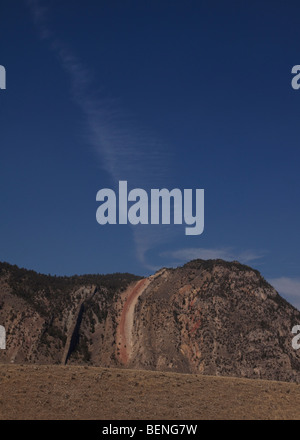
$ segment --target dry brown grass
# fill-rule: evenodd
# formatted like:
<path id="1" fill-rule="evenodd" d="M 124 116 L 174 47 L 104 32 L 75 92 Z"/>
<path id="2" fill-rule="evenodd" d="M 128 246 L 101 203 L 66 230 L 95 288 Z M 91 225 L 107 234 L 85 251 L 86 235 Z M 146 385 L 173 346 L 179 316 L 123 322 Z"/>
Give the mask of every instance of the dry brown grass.
<path id="1" fill-rule="evenodd" d="M 63 419 L 132 420 L 162 420 L 245 419 L 300 419 L 300 385 L 280 382 L 169 373 L 145 371 L 111 369 L 92 367 L 66 366 L 48 366 L 0 365 L 0 419 L 26 419 L 59 420 Z"/>

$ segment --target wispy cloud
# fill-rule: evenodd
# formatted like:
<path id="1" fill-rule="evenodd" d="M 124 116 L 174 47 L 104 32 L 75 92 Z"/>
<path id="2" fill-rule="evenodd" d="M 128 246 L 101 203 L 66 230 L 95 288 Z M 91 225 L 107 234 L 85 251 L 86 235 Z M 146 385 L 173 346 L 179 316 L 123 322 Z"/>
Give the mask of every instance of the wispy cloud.
<path id="1" fill-rule="evenodd" d="M 104 92 L 105 88 L 102 84 L 94 85 L 92 73 L 64 42 L 60 40 L 49 24 L 50 10 L 47 2 L 40 0 L 25 0 L 30 8 L 35 23 L 39 31 L 40 36 L 46 41 L 70 79 L 70 86 L 72 98 L 81 110 L 86 126 L 84 135 L 88 143 L 94 150 L 99 160 L 99 164 L 104 172 L 110 177 L 112 185 L 117 186 L 118 180 L 127 180 L 131 187 L 141 187 L 145 189 L 168 187 L 168 182 L 170 178 L 168 166 L 170 162 L 170 150 L 166 144 L 161 142 L 148 128 L 144 129 L 137 128 L 134 116 L 128 116 L 128 110 L 124 111 L 116 99 L 108 98 Z M 147 257 L 150 251 L 162 244 L 172 240 L 179 232 L 178 228 L 172 228 L 165 225 L 138 225 L 131 228 L 137 258 L 144 267 L 150 270 L 156 270 L 157 267 L 149 263 Z M 236 253 L 228 249 L 187 248 L 176 251 L 164 253 L 160 255 L 168 260 L 168 265 L 182 263 L 197 258 L 208 259 L 221 258 L 227 260 L 236 260 L 246 263 L 254 261 L 263 256 L 251 251 Z"/>
<path id="2" fill-rule="evenodd" d="M 111 177 L 112 184 L 116 186 L 119 180 L 128 180 L 133 187 L 165 187 L 168 176 L 167 166 L 170 153 L 166 145 L 159 141 L 156 136 L 151 133 L 148 128 L 144 130 L 136 128 L 134 118 L 129 116 L 127 111 L 123 111 L 115 99 L 104 97 L 104 93 L 96 92 L 93 84 L 91 71 L 83 65 L 79 58 L 75 56 L 70 48 L 60 40 L 50 27 L 48 22 L 49 10 L 47 3 L 40 0 L 27 0 L 35 23 L 42 38 L 48 42 L 49 46 L 58 58 L 62 67 L 69 77 L 72 97 L 82 111 L 86 124 L 86 131 L 85 135 L 88 143 L 96 152 L 102 169 Z M 156 244 L 165 240 L 166 235 L 151 227 L 145 226 L 142 234 L 140 229 L 135 227 L 133 231 L 133 237 L 136 249 L 136 254 L 139 261 L 147 267 L 146 256 L 148 250 Z"/>
<path id="3" fill-rule="evenodd" d="M 280 278 L 272 278 L 268 280 L 269 283 L 273 286 L 274 286 L 277 291 L 291 302 L 300 310 L 300 278 L 278 277 Z"/>
<path id="4" fill-rule="evenodd" d="M 65 43 L 59 39 L 49 26 L 47 16 L 49 9 L 45 3 L 38 0 L 27 0 L 35 22 L 41 34 L 48 42 L 49 46 L 58 58 L 63 69 L 69 75 L 72 97 L 83 113 L 87 129 L 86 137 L 97 153 L 103 168 L 112 178 L 116 182 L 122 178 L 131 180 L 135 185 L 140 182 L 146 182 L 150 175 L 155 176 L 156 180 L 162 179 L 165 171 L 162 164 L 167 162 L 166 158 L 168 154 L 165 148 L 154 135 L 149 134 L 149 130 L 143 132 L 134 126 L 134 118 L 128 116 L 128 111 L 122 110 L 116 99 L 104 97 L 104 93 L 98 93 L 99 86 L 93 84 L 91 70 L 87 68 Z"/>
<path id="5" fill-rule="evenodd" d="M 265 255 L 262 253 L 257 253 L 253 251 L 249 250 L 241 252 L 235 252 L 231 249 L 227 248 L 186 248 L 178 250 L 164 252 L 160 255 L 174 261 L 173 264 L 180 264 L 195 259 L 221 259 L 225 260 L 230 261 L 236 260 L 242 263 L 249 263 L 257 260 L 263 257 Z"/>
<path id="6" fill-rule="evenodd" d="M 26 2 L 30 8 L 32 15 L 34 21 L 37 26 L 39 31 L 42 38 L 50 38 L 51 36 L 51 32 L 47 24 L 47 19 L 49 11 L 48 6 L 44 3 L 42 3 L 38 0 L 26 0 Z"/>

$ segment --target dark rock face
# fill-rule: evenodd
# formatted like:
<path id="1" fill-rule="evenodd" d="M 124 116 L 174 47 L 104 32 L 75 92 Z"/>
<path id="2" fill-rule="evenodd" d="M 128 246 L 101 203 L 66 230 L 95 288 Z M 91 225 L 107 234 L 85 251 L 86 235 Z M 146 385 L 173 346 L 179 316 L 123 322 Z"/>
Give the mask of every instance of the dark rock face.
<path id="1" fill-rule="evenodd" d="M 118 302 L 118 294 L 131 283 L 135 282 L 141 278 L 128 274 L 98 275 L 89 275 L 69 277 L 54 277 L 39 274 L 4 263 L 0 263 L 0 324 L 6 328 L 7 336 L 6 350 L 0 350 L 0 363 L 23 363 L 56 364 L 68 362 L 78 363 L 93 362 L 99 364 L 105 360 L 108 365 L 111 361 L 110 356 L 115 357 L 112 348 L 114 342 L 113 335 L 114 304 Z"/>
<path id="2" fill-rule="evenodd" d="M 254 270 L 237 262 L 227 262 L 220 260 L 196 260 L 176 269 L 163 269 L 149 278 L 133 301 L 132 290 L 140 278 L 127 274 L 63 278 L 48 277 L 19 269 L 5 264 L 0 267 L 0 324 L 5 326 L 7 331 L 7 350 L 0 350 L 0 362 L 39 363 L 87 363 L 104 366 L 122 366 L 132 368 L 255 378 L 289 381 L 300 381 L 300 354 L 292 348 L 292 327 L 300 323 L 300 312 L 288 303 Z M 128 356 L 125 364 L 120 361 L 119 352 L 120 324 L 122 320 L 122 330 L 127 331 L 127 344 Z M 131 309 L 126 303 L 131 288 Z"/>

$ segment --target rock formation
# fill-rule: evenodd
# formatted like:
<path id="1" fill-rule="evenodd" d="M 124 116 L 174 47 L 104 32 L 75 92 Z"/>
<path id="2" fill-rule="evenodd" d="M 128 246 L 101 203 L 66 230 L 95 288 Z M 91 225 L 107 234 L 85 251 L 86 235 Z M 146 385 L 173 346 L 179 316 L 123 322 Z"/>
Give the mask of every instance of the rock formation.
<path id="1" fill-rule="evenodd" d="M 128 274 L 94 275 L 67 277 L 53 277 L 39 274 L 4 263 L 0 264 L 0 324 L 5 326 L 7 334 L 7 349 L 0 351 L 0 363 L 52 363 L 89 364 L 110 367 L 118 367 L 155 370 L 292 381 L 300 381 L 300 353 L 292 348 L 292 327 L 300 323 L 300 312 L 282 298 L 263 278 L 258 271 L 237 262 L 226 262 L 222 260 L 195 260 L 175 269 L 164 269 L 145 279 Z"/>

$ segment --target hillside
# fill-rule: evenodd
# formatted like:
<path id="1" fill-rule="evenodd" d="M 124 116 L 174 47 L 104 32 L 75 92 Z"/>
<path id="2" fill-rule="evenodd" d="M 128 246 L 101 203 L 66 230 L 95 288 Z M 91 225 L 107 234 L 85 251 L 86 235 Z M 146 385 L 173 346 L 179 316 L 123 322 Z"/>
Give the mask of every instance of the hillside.
<path id="1" fill-rule="evenodd" d="M 7 349 L 0 351 L 0 363 L 85 365 L 210 375 L 243 377 L 300 382 L 300 355 L 291 347 L 292 327 L 300 323 L 300 312 L 284 300 L 263 278 L 258 271 L 237 262 L 227 262 L 220 260 L 195 260 L 181 267 L 174 269 L 163 269 L 145 279 L 128 274 L 94 275 L 67 277 L 56 277 L 43 275 L 3 263 L 0 266 L 0 323 L 7 329 Z"/>
<path id="2" fill-rule="evenodd" d="M 258 380 L 241 379 L 132 370 L 105 369 L 94 367 L 65 366 L 0 365 L 0 419 L 61 420 L 65 419 L 98 420 L 234 420 L 252 419 L 261 420 L 275 419 L 286 420 L 299 419 L 300 396 L 298 384 Z"/>

